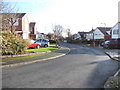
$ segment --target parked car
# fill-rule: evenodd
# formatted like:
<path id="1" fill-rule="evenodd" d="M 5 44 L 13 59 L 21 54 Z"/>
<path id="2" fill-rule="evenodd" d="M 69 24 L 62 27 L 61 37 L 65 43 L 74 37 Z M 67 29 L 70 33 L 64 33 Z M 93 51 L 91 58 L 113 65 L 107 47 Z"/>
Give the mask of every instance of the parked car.
<path id="1" fill-rule="evenodd" d="M 40 39 L 42 38 L 35 40 L 35 43 L 39 43 L 40 45 L 40 46 L 44 47 L 48 47 L 50 44 L 48 39 Z"/>
<path id="2" fill-rule="evenodd" d="M 38 43 L 37 43 L 33 40 L 29 40 L 28 43 L 29 43 L 28 46 L 30 48 L 40 48 L 40 45 L 42 44 Z"/>
<path id="3" fill-rule="evenodd" d="M 107 48 L 108 48 L 108 45 L 110 41 L 108 40 L 101 43 L 101 45 L 102 47 Z"/>
<path id="4" fill-rule="evenodd" d="M 105 48 L 116 49 L 120 49 L 120 40 L 109 40 L 104 42 L 100 45 L 103 46 Z"/>
<path id="5" fill-rule="evenodd" d="M 109 45 L 108 43 L 108 48 L 112 48 L 111 49 L 113 48 L 116 49 L 120 49 L 120 40 L 110 40 Z"/>

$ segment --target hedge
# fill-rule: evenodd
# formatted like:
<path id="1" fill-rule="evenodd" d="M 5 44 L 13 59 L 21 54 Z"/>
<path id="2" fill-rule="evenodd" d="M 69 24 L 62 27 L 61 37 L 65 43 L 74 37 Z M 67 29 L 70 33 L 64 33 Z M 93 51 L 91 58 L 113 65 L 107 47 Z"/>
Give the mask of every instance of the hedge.
<path id="1" fill-rule="evenodd" d="M 7 31 L 2 31 L 1 35 L 2 33 L 2 46 L 1 44 L 2 50 L 2 55 L 14 55 L 21 54 L 25 53 L 26 47 L 27 49 L 27 44 L 25 40 L 24 40 L 19 36 L 13 33 L 9 30 L 5 30 Z"/>

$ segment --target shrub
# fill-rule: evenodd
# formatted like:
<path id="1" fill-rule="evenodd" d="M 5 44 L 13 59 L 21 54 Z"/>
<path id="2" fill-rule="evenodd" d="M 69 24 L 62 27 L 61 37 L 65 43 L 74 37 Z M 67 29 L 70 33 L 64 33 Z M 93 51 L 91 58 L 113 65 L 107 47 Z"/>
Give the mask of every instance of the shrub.
<path id="1" fill-rule="evenodd" d="M 13 33 L 8 30 L 4 31 L 2 33 L 2 46 L 1 44 L 2 48 L 2 55 L 13 55 L 25 53 L 25 51 L 27 47 L 26 41 L 24 40 L 19 36 Z"/>
<path id="2" fill-rule="evenodd" d="M 74 40 L 70 40 L 69 38 L 68 43 L 80 44 L 81 42 L 82 41 L 78 39 Z"/>
<path id="3" fill-rule="evenodd" d="M 56 41 L 54 40 L 49 40 L 50 44 L 56 44 Z"/>

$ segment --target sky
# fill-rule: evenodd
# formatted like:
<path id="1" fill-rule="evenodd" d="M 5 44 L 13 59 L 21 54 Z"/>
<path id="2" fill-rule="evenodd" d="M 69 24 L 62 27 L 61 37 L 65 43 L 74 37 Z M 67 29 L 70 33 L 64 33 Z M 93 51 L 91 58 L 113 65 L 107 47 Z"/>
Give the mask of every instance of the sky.
<path id="1" fill-rule="evenodd" d="M 93 28 L 94 30 L 96 27 L 100 27 L 104 26 L 109 27 L 113 27 L 118 21 L 118 4 L 119 0 L 5 0 L 12 4 L 16 4 L 16 8 L 19 8 L 19 12 L 27 13 L 28 18 L 30 22 L 36 22 L 36 26 L 38 31 L 42 33 L 47 33 L 52 32 L 52 26 L 57 25 L 57 24 L 62 25 L 62 26 L 64 29 L 69 28 L 73 34 L 78 32 L 79 31 L 89 31 Z"/>

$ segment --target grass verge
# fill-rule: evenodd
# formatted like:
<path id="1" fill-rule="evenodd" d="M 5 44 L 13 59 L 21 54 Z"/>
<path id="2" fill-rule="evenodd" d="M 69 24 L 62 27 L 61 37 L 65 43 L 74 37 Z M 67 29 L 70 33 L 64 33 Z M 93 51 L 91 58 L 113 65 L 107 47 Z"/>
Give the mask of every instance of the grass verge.
<path id="1" fill-rule="evenodd" d="M 32 52 L 44 52 L 48 51 L 57 50 L 59 48 L 50 47 L 46 47 L 48 48 L 44 48 L 34 49 L 28 49 L 25 51 Z"/>
<path id="2" fill-rule="evenodd" d="M 33 49 L 28 49 L 25 51 L 32 52 L 44 52 L 48 51 L 57 50 L 58 49 L 58 45 L 54 44 L 50 44 L 50 47 L 45 48 Z"/>
<path id="3" fill-rule="evenodd" d="M 2 65 L 12 64 L 17 63 L 23 62 L 30 61 L 38 59 L 42 59 L 40 57 L 44 55 L 47 55 L 47 53 L 43 54 L 39 54 L 26 56 L 16 57 L 3 58 L 2 61 L 3 62 Z"/>
<path id="4" fill-rule="evenodd" d="M 55 55 L 59 54 L 59 53 L 51 55 L 51 53 L 43 53 L 45 54 L 41 53 L 43 54 L 39 54 L 24 56 L 15 57 L 11 57 L 3 58 L 2 61 L 2 65 L 12 64 L 17 63 L 23 62 L 36 60 L 46 58 L 51 56 L 55 56 Z M 52 46 L 46 48 L 32 49 L 28 49 L 25 51 L 32 52 L 43 52 L 50 51 L 55 52 L 59 51 L 59 49 L 53 46 L 57 46 L 53 44 L 54 45 L 50 45 Z M 56 51 L 53 51 L 54 50 Z"/>

